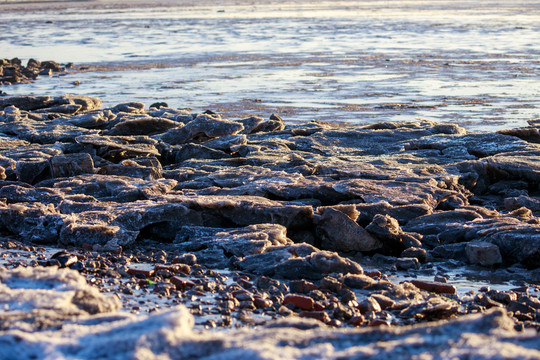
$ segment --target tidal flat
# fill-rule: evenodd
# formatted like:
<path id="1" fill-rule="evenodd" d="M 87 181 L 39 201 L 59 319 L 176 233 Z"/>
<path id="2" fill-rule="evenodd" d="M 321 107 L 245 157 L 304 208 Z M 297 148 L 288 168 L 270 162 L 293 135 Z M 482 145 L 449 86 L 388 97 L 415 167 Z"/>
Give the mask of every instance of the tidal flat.
<path id="1" fill-rule="evenodd" d="M 466 2 L 369 1 L 244 3 L 111 1 L 55 2 L 8 2 L 0 4 L 5 35 L 2 39 L 0 122 L 0 359 L 239 359 L 373 358 L 404 359 L 539 359 L 540 267 L 540 123 L 537 112 L 538 86 L 535 3 L 485 2 L 473 5 Z"/>

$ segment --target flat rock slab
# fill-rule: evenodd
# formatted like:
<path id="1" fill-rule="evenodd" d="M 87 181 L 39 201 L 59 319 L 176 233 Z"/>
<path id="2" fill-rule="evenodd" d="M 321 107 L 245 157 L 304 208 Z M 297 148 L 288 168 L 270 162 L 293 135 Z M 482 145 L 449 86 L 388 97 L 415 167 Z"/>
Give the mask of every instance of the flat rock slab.
<path id="1" fill-rule="evenodd" d="M 104 296 L 94 287 L 88 285 L 84 277 L 75 271 L 64 269 L 60 270 L 54 267 L 47 268 L 21 268 L 14 270 L 0 270 L 0 304 L 3 310 L 0 316 L 0 332 L 17 330 L 27 332 L 57 329 L 67 322 L 88 318 L 92 315 L 117 311 L 121 307 L 118 298 Z M 4 350 L 2 354 L 14 353 L 10 350 Z"/>
<path id="2" fill-rule="evenodd" d="M 538 205 L 540 198 L 538 167 L 539 144 L 513 135 L 470 133 L 456 125 L 419 121 L 344 127 L 327 123 L 287 125 L 275 113 L 267 120 L 255 117 L 231 121 L 211 112 L 200 114 L 161 106 L 148 109 L 140 102 L 128 102 L 106 109 L 100 109 L 100 99 L 68 95 L 56 97 L 5 97 L 0 102 L 0 230 L 9 232 L 33 242 L 80 246 L 130 246 L 146 239 L 180 244 L 179 235 L 188 226 L 223 230 L 189 243 L 190 247 L 221 264 L 236 262 L 252 270 L 254 256 L 274 257 L 275 263 L 264 267 L 264 273 L 290 277 L 293 268 L 303 275 L 312 270 L 317 278 L 326 272 L 317 270 L 325 256 L 308 253 L 296 258 L 284 248 L 271 255 L 269 249 L 291 246 L 291 241 L 306 242 L 320 255 L 321 250 L 339 251 L 352 256 L 378 253 L 384 255 L 415 254 L 421 257 L 451 252 L 458 260 L 492 265 L 474 258 L 471 246 L 468 259 L 465 248 L 467 242 L 484 241 L 499 247 L 502 267 L 517 262 L 538 268 L 536 236 Z M 268 224 L 282 227 L 284 240 L 279 244 L 262 238 Z M 394 261 L 399 268 L 416 268 L 420 264 L 415 256 Z M 343 268 L 357 273 L 355 265 L 344 262 Z M 532 123 L 528 133 L 533 134 L 538 126 Z M 242 233 L 250 226 L 263 228 Z"/>

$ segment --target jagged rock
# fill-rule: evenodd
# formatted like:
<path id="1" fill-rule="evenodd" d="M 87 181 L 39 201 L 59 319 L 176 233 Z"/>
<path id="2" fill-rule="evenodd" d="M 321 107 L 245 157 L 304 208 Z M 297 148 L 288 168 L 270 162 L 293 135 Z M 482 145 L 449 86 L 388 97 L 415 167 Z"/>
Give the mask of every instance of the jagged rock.
<path id="1" fill-rule="evenodd" d="M 267 247 L 285 245 L 291 245 L 292 243 L 286 236 L 286 229 L 284 226 L 272 224 L 257 224 L 238 229 L 228 230 L 229 229 L 192 227 L 184 228 L 177 233 L 175 241 L 178 251 L 183 252 L 192 252 L 197 254 L 197 251 L 217 248 L 222 250 L 225 253 L 240 257 L 263 253 Z M 201 262 L 206 262 L 204 257 L 198 256 Z"/>
<path id="2" fill-rule="evenodd" d="M 528 224 L 496 229 L 498 231 L 486 231 L 486 235 L 480 239 L 491 243 L 497 245 L 502 256 L 502 260 L 509 263 L 520 262 L 528 268 L 536 268 L 540 267 L 540 225 Z"/>
<path id="3" fill-rule="evenodd" d="M 122 112 L 129 113 L 141 113 L 143 110 L 145 106 L 143 103 L 137 102 L 129 102 L 125 103 L 122 103 L 115 106 L 110 110 L 116 113 Z"/>
<path id="4" fill-rule="evenodd" d="M 53 267 L 19 268 L 12 270 L 0 269 L 0 303 L 3 309 L 0 315 L 0 331 L 5 333 L 6 330 L 16 330 L 22 333 L 29 333 L 33 331 L 53 330 L 61 328 L 64 323 L 98 314 L 117 311 L 120 307 L 120 302 L 117 298 L 103 296 L 97 289 L 86 284 L 85 278 L 72 270 Z M 8 354 L 2 350 L 2 354 Z"/>
<path id="5" fill-rule="evenodd" d="M 490 266 L 501 263 L 502 259 L 501 254 L 498 247 L 492 243 L 484 242 L 471 242 L 466 245 L 465 250 L 466 256 L 470 263 L 475 264 L 479 264 L 485 266 Z"/>
<path id="6" fill-rule="evenodd" d="M 321 279 L 326 275 L 331 273 L 344 274 L 362 274 L 363 270 L 361 266 L 354 261 L 341 257 L 335 253 L 327 251 L 317 251 L 303 258 L 299 257 L 294 258 L 290 258 L 278 264 L 273 267 L 273 273 L 278 276 L 290 279 Z"/>
<path id="7" fill-rule="evenodd" d="M 69 124 L 80 127 L 90 129 L 100 128 L 106 125 L 115 119 L 116 115 L 109 110 L 105 110 L 103 111 L 98 111 L 84 114 L 69 118 L 67 121 Z"/>
<path id="8" fill-rule="evenodd" d="M 236 121 L 242 124 L 244 128 L 241 132 L 243 134 L 251 134 L 255 132 L 254 130 L 265 120 L 261 117 L 257 116 L 252 116 L 250 117 L 244 118 Z"/>
<path id="9" fill-rule="evenodd" d="M 175 152 L 175 159 L 176 163 L 180 163 L 186 160 L 191 159 L 219 159 L 230 158 L 231 156 L 223 151 L 215 150 L 211 148 L 202 145 L 196 144 L 186 144 L 179 150 Z"/>
<path id="10" fill-rule="evenodd" d="M 456 210 L 440 212 L 419 217 L 408 222 L 403 228 L 405 231 L 421 233 L 422 235 L 439 234 L 446 230 L 454 224 L 458 224 L 468 223 L 478 219 L 482 219 L 482 216 L 476 212 L 471 210 L 458 209 Z"/>
<path id="11" fill-rule="evenodd" d="M 261 132 L 266 132 L 279 131 L 284 129 L 285 125 L 283 121 L 279 115 L 272 114 L 268 120 L 261 119 L 261 121 L 258 121 L 259 119 L 255 117 L 249 118 L 251 120 L 249 121 L 244 120 L 251 129 L 245 131 L 246 134 L 251 134 Z"/>
<path id="12" fill-rule="evenodd" d="M 135 241 L 139 233 L 138 231 L 133 231 L 127 230 L 118 226 L 113 226 L 102 224 L 78 224 L 75 222 L 67 222 L 62 228 L 58 236 L 58 244 L 66 246 L 72 245 L 81 246 L 84 244 L 95 245 L 105 245 L 112 248 L 129 244 Z"/>
<path id="13" fill-rule="evenodd" d="M 505 208 L 508 210 L 515 210 L 524 207 L 530 210 L 536 214 L 540 213 L 540 200 L 536 198 L 529 197 L 527 196 L 521 195 L 517 197 L 506 198 L 504 201 Z"/>
<path id="14" fill-rule="evenodd" d="M 281 246 L 268 246 L 263 253 L 259 254 L 249 255 L 235 263 L 235 265 L 242 269 L 256 274 L 267 275 L 273 275 L 275 270 L 276 265 L 289 259 L 301 257 L 303 258 L 319 250 L 318 249 L 308 244 L 293 244 L 295 245 Z"/>
<path id="15" fill-rule="evenodd" d="M 41 203 L 30 203 L 4 204 L 0 204 L 0 228 L 6 229 L 24 239 L 38 243 L 56 243 L 59 232 L 65 221 L 65 216 L 61 215 L 54 207 L 53 204 L 44 205 Z"/>
<path id="16" fill-rule="evenodd" d="M 157 141 L 145 136 L 104 136 L 82 135 L 76 137 L 76 141 L 81 144 L 85 144 L 93 146 L 97 151 L 99 155 L 105 158 L 126 158 L 142 156 L 150 156 L 152 155 L 159 156 L 160 154 L 156 147 Z"/>
<path id="17" fill-rule="evenodd" d="M 2 184 L 0 187 L 0 198 L 4 199 L 9 203 L 32 203 L 32 202 L 44 204 L 44 205 L 53 204 L 58 205 L 66 196 L 60 191 L 56 189 L 44 188 L 36 188 L 24 183 L 18 183 L 14 183 Z"/>
<path id="18" fill-rule="evenodd" d="M 51 172 L 52 177 L 68 177 L 75 176 L 83 174 L 94 174 L 94 164 L 91 156 L 87 153 L 78 153 L 80 154 L 59 155 L 51 157 L 49 161 Z"/>
<path id="19" fill-rule="evenodd" d="M 372 222 L 366 227 L 366 230 L 373 235 L 383 243 L 389 251 L 393 252 L 400 251 L 405 248 L 414 247 L 420 247 L 423 245 L 419 239 L 422 237 L 420 234 L 403 232 L 397 220 L 388 215 L 377 214 L 373 218 Z"/>
<path id="20" fill-rule="evenodd" d="M 98 174 L 107 175 L 113 175 L 125 177 L 129 177 L 146 180 L 154 180 L 162 178 L 162 174 L 159 168 L 155 167 L 143 166 L 134 161 L 130 160 L 124 160 L 119 164 L 109 164 L 101 167 L 97 172 Z"/>
<path id="21" fill-rule="evenodd" d="M 313 210 L 311 206 L 304 206 L 290 205 L 260 197 L 252 196 L 189 196 L 171 196 L 167 195 L 160 198 L 165 201 L 170 201 L 180 203 L 189 208 L 201 213 L 205 226 L 221 227 L 224 223 L 229 225 L 231 222 L 237 226 L 243 226 L 268 223 L 278 224 L 288 227 L 306 227 L 312 225 Z"/>
<path id="22" fill-rule="evenodd" d="M 146 116 L 132 119 L 125 119 L 119 122 L 110 129 L 107 133 L 107 135 L 115 136 L 148 135 L 152 135 L 157 134 L 179 127 L 179 123 L 172 120 L 162 118 Z"/>
<path id="23" fill-rule="evenodd" d="M 169 179 L 160 179 L 149 181 L 134 178 L 110 175 L 105 175 L 95 174 L 93 175 L 82 175 L 69 178 L 53 179 L 42 182 L 38 185 L 45 187 L 53 187 L 60 190 L 66 194 L 71 195 L 80 194 L 92 196 L 102 201 L 129 202 L 165 194 L 170 191 L 176 186 L 177 182 Z"/>
<path id="24" fill-rule="evenodd" d="M 393 205 L 398 205 L 425 204 L 435 208 L 439 201 L 450 195 L 455 194 L 452 191 L 441 189 L 434 183 L 427 181 L 425 183 L 388 180 L 377 180 L 355 179 L 338 182 L 332 187 L 338 192 L 347 196 L 352 199 L 360 199 L 368 203 L 372 203 L 381 201 L 385 201 Z"/>
<path id="25" fill-rule="evenodd" d="M 344 284 L 354 289 L 363 289 L 368 287 L 371 286 L 377 282 L 372 278 L 368 276 L 361 274 L 350 274 L 343 277 Z"/>
<path id="26" fill-rule="evenodd" d="M 514 136 L 526 141 L 534 143 L 540 143 L 540 127 L 536 127 L 530 126 L 532 127 L 523 128 L 507 129 L 496 131 L 499 133 L 505 135 Z M 533 123 L 530 124 L 533 125 Z"/>
<path id="27" fill-rule="evenodd" d="M 437 246 L 432 250 L 428 253 L 433 257 L 443 259 L 454 259 L 458 260 L 465 261 L 466 257 L 465 248 L 467 244 L 465 243 L 458 243 L 454 244 L 449 244 Z"/>
<path id="28" fill-rule="evenodd" d="M 414 258 L 418 259 L 419 262 L 425 262 L 426 260 L 427 255 L 427 251 L 424 249 L 416 247 L 409 247 L 402 252 L 400 256 L 403 258 Z"/>
<path id="29" fill-rule="evenodd" d="M 411 141 L 406 149 L 433 149 L 442 150 L 455 147 L 462 147 L 466 149 L 468 153 L 479 158 L 483 158 L 503 153 L 537 150 L 534 146 L 512 136 L 490 133 L 474 133 L 470 134 L 448 135 L 443 136 L 441 135 L 427 136 Z"/>
<path id="30" fill-rule="evenodd" d="M 357 221 L 361 224 L 368 224 L 372 221 L 374 216 L 378 214 L 384 215 L 388 215 L 397 220 L 401 224 L 405 224 L 409 221 L 424 215 L 428 215 L 433 212 L 433 208 L 425 204 L 393 206 L 384 201 L 373 203 L 366 203 L 354 204 L 356 208 L 360 213 Z"/>
<path id="31" fill-rule="evenodd" d="M 4 109 L 10 106 L 14 106 L 19 109 L 29 111 L 38 109 L 43 107 L 52 99 L 48 96 L 14 96 L 12 97 L 4 97 L 0 98 L 0 109 Z"/>
<path id="32" fill-rule="evenodd" d="M 515 179 L 524 180 L 532 184 L 536 184 L 540 183 L 540 160 L 538 155 L 540 154 L 540 149 L 538 146 L 528 154 L 526 153 L 518 155 L 505 156 L 501 155 L 489 157 L 490 158 L 483 159 L 489 167 L 496 169 L 504 174 L 505 177 Z"/>
<path id="33" fill-rule="evenodd" d="M 247 143 L 247 139 L 245 135 L 231 135 L 213 139 L 205 142 L 202 144 L 205 146 L 213 149 L 218 150 L 229 152 L 233 152 L 232 148 L 236 146 L 243 145 Z"/>
<path id="34" fill-rule="evenodd" d="M 20 139 L 26 140 L 33 143 L 44 144 L 67 143 L 74 143 L 76 137 L 83 134 L 87 136 L 94 136 L 98 134 L 97 130 L 85 129 L 53 120 L 54 121 L 38 121 L 29 119 L 19 119 L 15 121 L 0 123 L 0 132 L 7 133 L 17 136 Z"/>
<path id="35" fill-rule="evenodd" d="M 382 247 L 382 243 L 371 235 L 354 221 L 342 212 L 331 208 L 326 208 L 318 222 L 316 230 L 317 236 L 320 240 L 322 248 L 335 251 L 351 252 L 352 251 L 370 251 L 378 249 Z"/>
<path id="36" fill-rule="evenodd" d="M 172 145 L 185 143 L 190 140 L 198 138 L 213 138 L 234 135 L 241 131 L 243 129 L 243 125 L 239 123 L 220 119 L 209 115 L 204 114 L 198 116 L 193 120 L 180 128 L 172 129 L 160 136 L 161 140 Z"/>

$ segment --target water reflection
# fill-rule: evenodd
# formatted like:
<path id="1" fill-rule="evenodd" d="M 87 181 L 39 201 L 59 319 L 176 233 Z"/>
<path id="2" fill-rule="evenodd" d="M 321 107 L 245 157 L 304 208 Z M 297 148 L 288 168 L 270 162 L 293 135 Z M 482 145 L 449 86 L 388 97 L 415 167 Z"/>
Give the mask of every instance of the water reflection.
<path id="1" fill-rule="evenodd" d="M 528 119 L 540 117 L 539 44 L 536 39 L 540 27 L 539 4 L 488 3 L 395 1 L 389 6 L 388 2 L 342 1 L 334 2 L 264 4 L 237 6 L 154 7 L 124 10 L 68 8 L 62 11 L 26 12 L 24 16 L 0 15 L 2 57 L 52 59 L 62 62 L 88 63 L 104 66 L 101 72 L 80 73 L 40 80 L 32 85 L 15 86 L 1 89 L 11 94 L 53 94 L 72 93 L 102 97 L 106 105 L 135 100 L 145 102 L 166 101 L 173 107 L 212 108 L 222 110 L 228 117 L 286 111 L 287 120 L 335 120 L 354 123 L 394 120 L 410 120 L 419 117 L 442 121 L 457 121 L 471 129 L 486 130 L 525 125 Z M 76 87 L 71 84 L 78 80 L 81 85 Z M 380 106 L 389 103 L 400 106 Z"/>

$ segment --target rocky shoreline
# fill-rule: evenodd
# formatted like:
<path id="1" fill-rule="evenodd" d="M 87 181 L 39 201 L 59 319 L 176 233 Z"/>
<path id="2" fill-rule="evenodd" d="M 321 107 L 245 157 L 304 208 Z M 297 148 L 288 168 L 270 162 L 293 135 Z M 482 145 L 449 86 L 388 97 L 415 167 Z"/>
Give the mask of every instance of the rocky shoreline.
<path id="1" fill-rule="evenodd" d="M 62 73 L 66 71 L 66 68 L 72 68 L 74 64 L 70 63 L 64 66 L 54 61 L 43 61 L 43 62 L 33 59 L 29 59 L 26 66 L 23 65 L 21 60 L 17 58 L 11 59 L 0 59 L 0 85 L 9 86 L 9 85 L 30 83 L 36 80 L 40 76 L 49 76 L 55 73 Z"/>
<path id="2" fill-rule="evenodd" d="M 441 333 L 424 344 L 446 349 L 446 357 L 485 354 L 485 349 L 510 349 L 509 358 L 537 358 L 540 302 L 537 297 L 540 280 L 540 123 L 532 120 L 529 127 L 491 133 L 473 133 L 453 124 L 422 121 L 354 126 L 339 126 L 322 122 L 288 125 L 277 115 L 228 120 L 211 111 L 199 113 L 169 108 L 164 104 L 123 103 L 103 110 L 99 98 L 67 95 L 56 97 L 0 97 L 0 230 L 3 234 L 0 290 L 5 311 L 0 314 L 0 350 L 19 342 L 23 355 L 49 348 L 52 356 L 67 357 L 95 353 L 108 332 L 130 333 L 126 352 L 136 359 L 141 338 L 150 339 L 142 348 L 155 356 L 193 350 L 196 358 L 220 353 L 265 356 L 264 342 L 270 354 L 285 346 L 295 358 L 321 353 L 321 357 L 366 356 L 400 357 L 388 347 L 373 345 L 379 341 L 402 345 L 427 332 Z M 512 280 L 513 288 L 506 291 L 489 289 L 461 294 L 448 280 L 451 270 L 461 266 Z M 257 336 L 247 331 L 196 334 L 192 324 L 201 328 L 258 327 Z M 45 303 L 30 300 L 21 308 L 19 299 L 35 299 L 34 290 L 55 300 Z M 402 271 L 414 279 L 399 284 L 389 281 L 389 276 Z M 145 316 L 117 312 L 120 306 L 134 313 L 172 308 L 166 312 Z M 476 337 L 466 345 L 448 345 L 455 341 L 467 342 L 467 336 Z M 326 341 L 332 349 L 326 348 L 328 356 L 319 348 Z M 84 338 L 92 338 L 92 345 L 83 346 Z M 102 296 L 96 287 L 115 296 Z M 48 253 L 48 247 L 66 250 Z"/>

